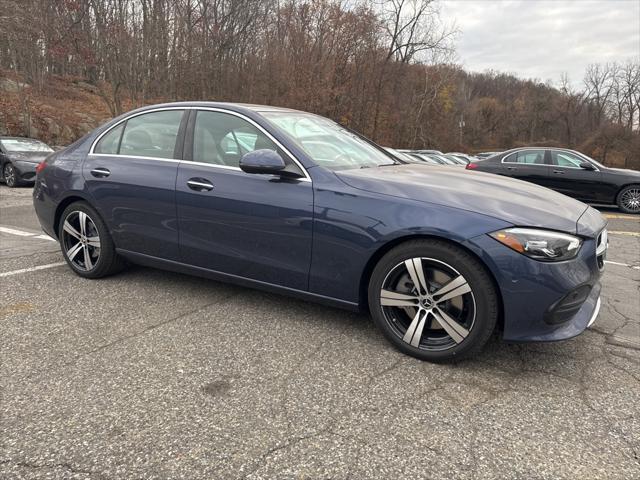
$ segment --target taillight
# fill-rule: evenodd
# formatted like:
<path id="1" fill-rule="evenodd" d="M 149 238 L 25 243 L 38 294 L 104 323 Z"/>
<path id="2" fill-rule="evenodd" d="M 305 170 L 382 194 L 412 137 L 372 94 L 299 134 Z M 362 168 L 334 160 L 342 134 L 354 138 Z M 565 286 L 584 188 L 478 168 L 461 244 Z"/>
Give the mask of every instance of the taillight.
<path id="1" fill-rule="evenodd" d="M 41 161 L 36 167 L 35 170 L 37 174 L 44 170 L 46 166 L 46 162 L 45 161 Z"/>
<path id="2" fill-rule="evenodd" d="M 466 169 L 469 170 L 477 169 L 478 165 L 475 163 L 471 162 L 466 165 Z"/>

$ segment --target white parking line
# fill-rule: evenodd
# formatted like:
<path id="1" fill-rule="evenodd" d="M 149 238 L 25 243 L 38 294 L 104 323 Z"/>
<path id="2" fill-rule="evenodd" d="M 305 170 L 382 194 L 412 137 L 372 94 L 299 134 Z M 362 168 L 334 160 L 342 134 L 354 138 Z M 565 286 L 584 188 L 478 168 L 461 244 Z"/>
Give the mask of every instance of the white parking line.
<path id="1" fill-rule="evenodd" d="M 40 239 L 57 242 L 57 240 L 56 239 L 49 236 L 45 234 L 41 234 L 43 235 L 38 235 L 33 238 L 35 238 Z"/>
<path id="2" fill-rule="evenodd" d="M 31 237 L 29 236 L 34 236 L 35 234 L 28 232 L 23 231 L 5 227 L 0 227 L 0 232 L 3 233 L 20 236 L 26 236 Z"/>
<path id="3" fill-rule="evenodd" d="M 605 262 L 603 263 L 614 265 L 626 267 L 634 269 L 639 269 L 640 271 L 640 266 L 636 266 L 618 262 L 605 260 Z"/>
<path id="4" fill-rule="evenodd" d="M 52 241 L 57 241 L 57 240 L 45 234 L 38 234 L 7 227 L 0 227 L 0 233 L 4 233 L 12 235 L 27 237 Z"/>
<path id="5" fill-rule="evenodd" d="M 632 236 L 636 237 L 640 237 L 640 232 L 620 231 L 613 231 L 609 230 L 608 232 L 609 234 L 618 235 Z"/>
<path id="6" fill-rule="evenodd" d="M 6 277 L 35 271 L 53 268 L 56 267 L 66 265 L 66 262 L 58 262 L 55 263 L 37 266 L 13 271 L 0 273 L 0 277 Z"/>

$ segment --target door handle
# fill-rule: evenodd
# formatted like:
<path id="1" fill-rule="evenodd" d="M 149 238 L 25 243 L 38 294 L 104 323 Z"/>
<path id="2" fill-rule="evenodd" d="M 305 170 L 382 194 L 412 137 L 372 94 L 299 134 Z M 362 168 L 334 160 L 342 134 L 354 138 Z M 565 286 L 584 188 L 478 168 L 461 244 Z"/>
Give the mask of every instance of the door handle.
<path id="1" fill-rule="evenodd" d="M 510 171 L 518 170 L 517 169 L 517 167 L 512 167 L 510 166 L 506 168 Z"/>
<path id="2" fill-rule="evenodd" d="M 214 186 L 208 180 L 201 178 L 191 178 L 186 182 L 189 188 L 195 191 L 209 191 L 213 190 Z"/>
<path id="3" fill-rule="evenodd" d="M 556 174 L 564 174 L 565 172 L 561 170 L 553 170 L 553 173 Z"/>
<path id="4" fill-rule="evenodd" d="M 101 168 L 98 168 L 92 169 L 90 173 L 95 177 L 100 178 L 108 177 L 110 175 L 110 171 L 108 169 L 99 167 Z"/>

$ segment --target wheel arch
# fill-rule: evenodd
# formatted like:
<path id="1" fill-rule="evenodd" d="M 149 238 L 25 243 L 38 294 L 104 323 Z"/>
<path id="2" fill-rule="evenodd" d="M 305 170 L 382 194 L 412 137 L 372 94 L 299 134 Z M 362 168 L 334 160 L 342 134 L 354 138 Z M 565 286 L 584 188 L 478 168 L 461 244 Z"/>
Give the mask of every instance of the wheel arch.
<path id="1" fill-rule="evenodd" d="M 618 188 L 615 194 L 614 199 L 614 204 L 617 204 L 618 200 L 619 197 L 621 193 L 625 188 L 636 185 L 640 188 L 640 179 L 626 183 Z"/>
<path id="2" fill-rule="evenodd" d="M 61 200 L 56 207 L 55 211 L 54 216 L 53 228 L 57 238 L 59 238 L 59 225 L 62 214 L 67 207 L 73 203 L 81 201 L 85 202 L 91 205 L 90 200 L 81 194 L 73 192 Z"/>
<path id="3" fill-rule="evenodd" d="M 472 250 L 460 243 L 443 236 L 424 234 L 415 234 L 395 238 L 380 246 L 371 256 L 367 262 L 360 278 L 359 293 L 359 304 L 362 311 L 368 312 L 368 286 L 371 276 L 376 265 L 384 255 L 394 248 L 406 242 L 416 240 L 435 240 L 455 246 L 476 259 L 483 268 L 491 280 L 498 299 L 498 308 L 499 312 L 497 324 L 499 328 L 503 328 L 504 316 L 502 293 L 494 274 L 487 264 Z"/>

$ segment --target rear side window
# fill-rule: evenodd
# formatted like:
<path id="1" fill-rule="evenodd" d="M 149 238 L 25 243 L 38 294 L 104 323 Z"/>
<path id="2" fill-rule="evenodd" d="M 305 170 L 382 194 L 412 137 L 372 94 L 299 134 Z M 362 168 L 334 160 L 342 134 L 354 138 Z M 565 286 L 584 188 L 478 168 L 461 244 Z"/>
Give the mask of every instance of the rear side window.
<path id="1" fill-rule="evenodd" d="M 545 150 L 522 150 L 514 153 L 505 158 L 504 163 L 516 163 L 523 164 L 540 165 L 544 165 L 545 161 L 544 160 L 545 154 Z"/>
<path id="2" fill-rule="evenodd" d="M 103 154 L 117 154 L 119 148 L 121 136 L 124 127 L 124 123 L 110 130 L 106 135 L 104 135 L 96 145 L 94 149 L 94 153 Z"/>
<path id="3" fill-rule="evenodd" d="M 173 159 L 179 128 L 183 114 L 183 110 L 168 110 L 139 115 L 128 120 L 125 125 L 119 151 L 119 155 L 138 156 Z"/>
<path id="4" fill-rule="evenodd" d="M 576 155 L 569 152 L 559 151 L 551 151 L 552 164 L 558 166 L 563 167 L 567 167 L 580 168 L 580 164 L 586 161 Z"/>

